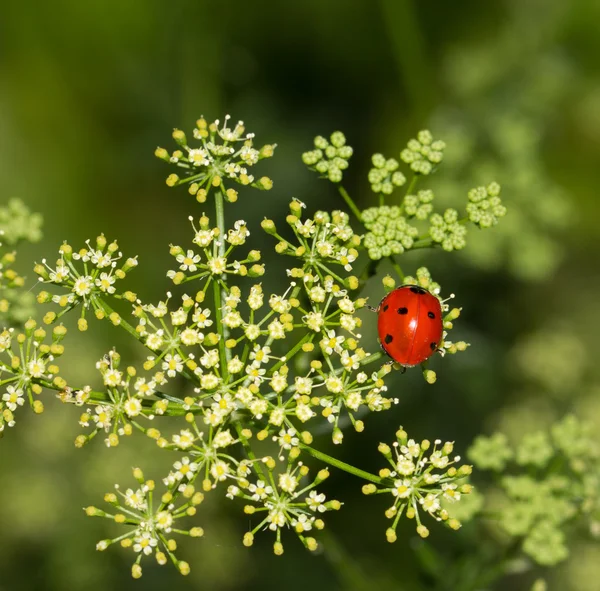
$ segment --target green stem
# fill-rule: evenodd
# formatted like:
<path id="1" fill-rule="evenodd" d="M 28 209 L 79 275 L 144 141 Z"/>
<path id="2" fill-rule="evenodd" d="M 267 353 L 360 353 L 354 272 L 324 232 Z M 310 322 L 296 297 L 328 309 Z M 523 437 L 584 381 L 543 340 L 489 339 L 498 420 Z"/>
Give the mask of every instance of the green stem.
<path id="1" fill-rule="evenodd" d="M 338 188 L 339 192 L 359 222 L 360 221 L 362 224 L 362 216 L 361 212 L 348 193 L 342 185 L 339 185 Z"/>
<path id="2" fill-rule="evenodd" d="M 314 457 L 330 465 L 354 475 L 361 479 L 369 481 L 373 483 L 381 485 L 383 480 L 377 476 L 355 467 L 309 446 L 301 443 L 299 447 Z"/>
<path id="3" fill-rule="evenodd" d="M 137 340 L 141 342 L 142 340 L 140 335 L 133 326 L 126 321 L 121 315 L 119 315 L 120 321 L 118 326 L 121 326 L 130 334 Z M 104 299 L 98 298 L 96 301 L 100 308 L 102 308 L 108 317 L 115 312 L 113 309 Z"/>
<path id="4" fill-rule="evenodd" d="M 401 281 L 404 282 L 405 276 L 402 269 L 393 256 L 390 259 L 392 263 L 393 267 L 398 275 Z"/>
<path id="5" fill-rule="evenodd" d="M 236 431 L 241 442 L 249 459 L 253 461 L 256 466 L 256 470 L 258 474 L 263 480 L 263 481 L 267 482 L 267 478 L 264 473 L 262 467 L 262 462 L 257 459 L 254 453 L 251 445 L 248 440 L 243 434 L 243 429 L 239 422 L 235 422 Z"/>
<path id="6" fill-rule="evenodd" d="M 218 327 L 222 330 L 222 337 L 219 342 L 219 346 L 222 371 L 225 382 L 228 375 L 227 364 L 231 357 L 231 351 L 224 345 L 229 337 L 229 328 L 221 322 L 222 318 L 222 302 L 226 295 L 226 289 L 216 281 L 213 283 L 214 289 L 215 313 Z M 219 230 L 219 244 L 218 251 L 219 257 L 225 257 L 226 244 L 225 243 L 226 235 L 224 211 L 224 202 L 222 190 L 215 191 L 215 205 L 217 226 Z M 224 284 L 227 280 L 225 274 L 222 279 Z"/>
<path id="7" fill-rule="evenodd" d="M 285 359 L 279 361 L 273 366 L 269 370 L 269 374 L 271 375 L 292 358 L 302 347 L 306 342 L 310 341 L 314 338 L 314 334 L 309 334 L 304 335 L 301 340 L 297 342 L 295 346 L 285 355 Z"/>
<path id="8" fill-rule="evenodd" d="M 223 327 L 223 333 L 219 341 L 219 350 L 221 369 L 225 383 L 227 380 L 227 365 L 226 348 L 225 343 L 228 337 L 225 333 L 225 326 L 222 322 L 222 291 L 221 287 L 217 281 L 213 281 L 213 286 L 215 310 L 215 314 L 216 324 L 219 328 Z"/>
<path id="9" fill-rule="evenodd" d="M 406 190 L 405 195 L 411 195 L 418 181 L 419 176 L 417 174 L 413 174 L 413 175 L 409 184 Z"/>

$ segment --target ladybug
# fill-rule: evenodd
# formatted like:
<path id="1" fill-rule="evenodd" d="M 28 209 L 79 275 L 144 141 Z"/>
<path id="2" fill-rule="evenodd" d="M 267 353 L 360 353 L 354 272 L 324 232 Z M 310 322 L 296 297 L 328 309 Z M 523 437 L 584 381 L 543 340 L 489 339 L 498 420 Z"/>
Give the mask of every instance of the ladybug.
<path id="1" fill-rule="evenodd" d="M 378 315 L 378 333 L 380 342 L 383 349 L 394 361 L 405 367 L 411 367 L 422 363 L 437 351 L 443 335 L 442 312 L 440 300 L 422 287 L 411 285 L 406 285 L 395 289 L 382 299 L 376 311 Z"/>

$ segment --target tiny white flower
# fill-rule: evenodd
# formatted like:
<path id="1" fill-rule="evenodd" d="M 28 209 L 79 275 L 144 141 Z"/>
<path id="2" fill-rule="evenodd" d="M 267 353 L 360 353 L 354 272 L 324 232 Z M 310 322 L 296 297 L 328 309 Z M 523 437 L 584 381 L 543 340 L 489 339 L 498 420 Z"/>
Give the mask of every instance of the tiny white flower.
<path id="1" fill-rule="evenodd" d="M 100 274 L 100 277 L 96 279 L 95 284 L 102 291 L 106 293 L 111 294 L 115 293 L 115 289 L 114 284 L 116 279 L 114 276 L 110 275 L 105 272 Z"/>
<path id="2" fill-rule="evenodd" d="M 224 448 L 234 443 L 234 439 L 229 430 L 225 430 L 218 433 L 213 439 L 213 446 L 216 448 Z"/>
<path id="3" fill-rule="evenodd" d="M 308 328 L 316 332 L 320 332 L 325 322 L 322 312 L 316 312 L 312 311 L 302 318 Z"/>
<path id="4" fill-rule="evenodd" d="M 429 493 L 425 498 L 421 498 L 419 501 L 422 506 L 424 510 L 432 514 L 438 511 L 441 507 L 439 499 L 436 495 Z"/>
<path id="5" fill-rule="evenodd" d="M 94 282 L 91 276 L 83 276 L 76 279 L 73 287 L 72 291 L 82 298 L 91 293 Z"/>
<path id="6" fill-rule="evenodd" d="M 164 358 L 162 365 L 162 369 L 167 372 L 168 377 L 175 377 L 179 373 L 183 372 L 183 361 L 179 355 L 167 354 Z"/>
<path id="7" fill-rule="evenodd" d="M 174 444 L 183 449 L 187 449 L 193 445 L 195 437 L 190 430 L 181 430 L 179 434 L 175 434 L 171 437 Z"/>
<path id="8" fill-rule="evenodd" d="M 196 330 L 191 328 L 185 328 L 180 334 L 180 339 L 183 344 L 187 346 L 192 346 L 197 344 L 203 340 L 204 335 Z"/>
<path id="9" fill-rule="evenodd" d="M 396 464 L 396 468 L 399 473 L 406 476 L 413 474 L 415 472 L 416 466 L 410 458 L 403 456 L 401 456 L 398 460 Z"/>
<path id="10" fill-rule="evenodd" d="M 147 502 L 145 497 L 145 493 L 140 489 L 135 491 L 131 489 L 127 489 L 125 493 L 125 501 L 126 505 L 132 508 L 139 510 L 146 510 L 147 506 Z"/>
<path id="11" fill-rule="evenodd" d="M 274 510 L 270 511 L 267 517 L 267 521 L 270 523 L 269 528 L 274 531 L 278 528 L 282 528 L 286 522 L 285 514 L 279 508 Z"/>
<path id="12" fill-rule="evenodd" d="M 156 385 L 154 381 L 146 382 L 146 378 L 138 378 L 135 383 L 134 386 L 135 391 L 141 396 L 150 396 L 154 394 Z"/>
<path id="13" fill-rule="evenodd" d="M 285 331 L 282 323 L 277 320 L 273 320 L 268 326 L 269 335 L 274 339 L 281 339 L 285 338 Z"/>
<path id="14" fill-rule="evenodd" d="M 149 334 L 146 338 L 146 346 L 152 350 L 156 351 L 161 349 L 164 343 L 163 334 L 163 330 L 159 330 L 155 333 Z"/>
<path id="15" fill-rule="evenodd" d="M 297 376 L 295 379 L 295 388 L 297 393 L 303 395 L 310 395 L 312 391 L 313 385 L 313 380 L 308 377 L 303 377 Z"/>
<path id="16" fill-rule="evenodd" d="M 175 470 L 174 476 L 177 480 L 181 480 L 185 478 L 189 480 L 193 477 L 194 473 L 198 471 L 199 466 L 197 463 L 193 462 L 186 456 L 181 459 L 181 461 L 177 461 L 172 465 Z"/>
<path id="17" fill-rule="evenodd" d="M 232 374 L 236 374 L 240 372 L 241 372 L 244 367 L 244 363 L 240 360 L 238 356 L 236 356 L 230 360 L 227 364 L 227 368 L 229 373 Z"/>
<path id="18" fill-rule="evenodd" d="M 179 326 L 185 324 L 187 320 L 187 314 L 183 308 L 179 308 L 179 309 L 171 313 L 171 323 L 175 326 Z"/>
<path id="19" fill-rule="evenodd" d="M 269 414 L 269 423 L 279 427 L 283 422 L 285 418 L 285 408 L 276 408 Z"/>
<path id="20" fill-rule="evenodd" d="M 213 463 L 210 470 L 211 474 L 215 480 L 222 481 L 226 479 L 230 472 L 230 465 L 221 460 L 217 460 L 217 461 Z"/>
<path id="21" fill-rule="evenodd" d="M 301 422 L 305 422 L 309 420 L 317 414 L 311 410 L 310 406 L 300 403 L 296 405 L 295 413 L 297 417 Z"/>
<path id="22" fill-rule="evenodd" d="M 278 481 L 279 488 L 285 492 L 292 493 L 294 492 L 298 485 L 298 479 L 294 476 L 288 472 L 285 473 L 281 474 L 280 473 Z"/>
<path id="23" fill-rule="evenodd" d="M 203 309 L 198 308 L 192 317 L 193 322 L 196 323 L 199 328 L 206 328 L 212 325 L 213 321 L 209 318 L 212 312 L 207 308 Z"/>
<path id="24" fill-rule="evenodd" d="M 310 300 L 316 303 L 321 303 L 325 301 L 326 293 L 324 289 L 319 285 L 318 285 L 311 288 L 308 293 Z"/>
<path id="25" fill-rule="evenodd" d="M 7 392 L 3 394 L 2 399 L 6 404 L 10 411 L 15 411 L 18 406 L 22 406 L 24 403 L 24 393 L 22 389 L 9 385 L 7 388 Z"/>
<path id="26" fill-rule="evenodd" d="M 250 484 L 248 488 L 249 492 L 252 493 L 252 499 L 255 501 L 260 501 L 265 499 L 273 493 L 272 487 L 265 484 L 262 480 L 258 480 L 256 484 Z"/>
<path id="27" fill-rule="evenodd" d="M 226 258 L 222 257 L 214 257 L 209 260 L 208 265 L 209 269 L 212 274 L 219 275 L 224 273 L 226 269 L 227 263 Z"/>
<path id="28" fill-rule="evenodd" d="M 129 398 L 124 404 L 124 409 L 126 413 L 129 417 L 133 417 L 137 416 L 141 413 L 142 409 L 142 405 L 141 401 L 137 398 Z"/>
<path id="29" fill-rule="evenodd" d="M 143 531 L 139 536 L 134 537 L 134 541 L 133 550 L 138 553 L 142 553 L 146 555 L 151 555 L 158 542 L 156 538 L 152 536 L 151 532 Z"/>
<path id="30" fill-rule="evenodd" d="M 312 490 L 309 494 L 309 496 L 305 499 L 306 503 L 311 510 L 317 512 L 323 512 L 327 510 L 324 504 L 326 499 L 325 495 L 316 491 Z"/>
<path id="31" fill-rule="evenodd" d="M 284 450 L 289 450 L 299 444 L 299 440 L 295 429 L 292 428 L 288 429 L 282 429 L 277 437 L 274 437 L 274 439 Z"/>
<path id="32" fill-rule="evenodd" d="M 392 490 L 392 495 L 401 498 L 406 498 L 410 496 L 412 492 L 411 480 L 403 479 L 405 480 L 398 480 L 394 481 L 394 487 Z"/>
<path id="33" fill-rule="evenodd" d="M 200 231 L 196 231 L 195 236 L 193 242 L 199 246 L 204 248 L 208 247 L 211 243 L 214 237 L 213 230 L 201 230 Z"/>
<path id="34" fill-rule="evenodd" d="M 111 387 L 115 387 L 121 384 L 123 374 L 119 371 L 112 368 L 108 368 L 103 375 L 104 384 Z"/>
<path id="35" fill-rule="evenodd" d="M 330 375 L 325 381 L 325 386 L 327 390 L 333 393 L 338 393 L 342 392 L 344 385 L 343 380 L 339 377 L 334 375 Z"/>
<path id="36" fill-rule="evenodd" d="M 46 366 L 45 362 L 39 359 L 34 358 L 28 363 L 27 368 L 28 372 L 32 377 L 37 378 L 43 377 L 46 370 Z"/>
<path id="37" fill-rule="evenodd" d="M 154 521 L 156 525 L 157 529 L 163 530 L 168 533 L 171 529 L 174 520 L 171 513 L 167 511 L 161 511 L 156 514 Z"/>

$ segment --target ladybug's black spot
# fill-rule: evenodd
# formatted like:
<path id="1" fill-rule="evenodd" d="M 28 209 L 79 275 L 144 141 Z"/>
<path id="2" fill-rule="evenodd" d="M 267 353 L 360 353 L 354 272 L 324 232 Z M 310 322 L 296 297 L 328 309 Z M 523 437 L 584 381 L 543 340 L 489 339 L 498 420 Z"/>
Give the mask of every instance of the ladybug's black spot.
<path id="1" fill-rule="evenodd" d="M 413 286 L 411 288 L 410 286 L 410 291 L 416 294 L 422 294 L 426 293 L 424 289 L 419 287 Z"/>
<path id="2" fill-rule="evenodd" d="M 390 344 L 393 340 L 393 339 L 392 335 L 388 334 L 387 333 L 384 340 L 386 344 Z"/>
<path id="3" fill-rule="evenodd" d="M 428 312 L 428 317 L 432 319 L 435 319 L 435 313 L 431 311 Z"/>
<path id="4" fill-rule="evenodd" d="M 434 351 L 437 349 L 437 344 L 433 342 L 431 342 L 430 345 L 431 350 Z"/>
<path id="5" fill-rule="evenodd" d="M 405 307 L 401 307 L 403 308 L 399 308 L 397 312 L 401 315 L 406 315 L 408 313 L 408 309 Z"/>
<path id="6" fill-rule="evenodd" d="M 383 311 L 385 312 L 387 311 L 389 306 L 387 304 L 383 307 Z"/>

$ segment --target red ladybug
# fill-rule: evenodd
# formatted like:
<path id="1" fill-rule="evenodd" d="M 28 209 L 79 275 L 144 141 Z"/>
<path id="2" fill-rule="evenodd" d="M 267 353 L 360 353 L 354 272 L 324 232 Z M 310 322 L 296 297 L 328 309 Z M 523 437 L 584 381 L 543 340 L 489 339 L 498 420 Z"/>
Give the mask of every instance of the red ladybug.
<path id="1" fill-rule="evenodd" d="M 410 367 L 420 364 L 430 357 L 438 348 L 443 335 L 442 313 L 440 300 L 422 287 L 407 285 L 395 289 L 385 296 L 377 308 L 378 318 L 378 333 L 382 348 L 394 361 L 406 367 Z"/>

